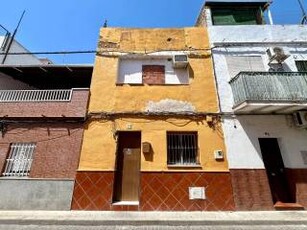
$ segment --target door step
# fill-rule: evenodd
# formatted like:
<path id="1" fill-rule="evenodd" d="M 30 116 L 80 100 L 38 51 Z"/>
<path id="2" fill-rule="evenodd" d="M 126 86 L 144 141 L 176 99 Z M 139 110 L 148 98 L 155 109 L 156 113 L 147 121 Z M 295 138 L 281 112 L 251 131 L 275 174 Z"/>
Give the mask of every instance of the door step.
<path id="1" fill-rule="evenodd" d="M 139 205 L 139 201 L 120 201 L 112 203 L 112 205 L 124 205 L 135 206 L 133 205 L 138 206 Z"/>
<path id="2" fill-rule="evenodd" d="M 296 210 L 304 210 L 304 206 L 301 205 L 297 203 L 285 203 L 278 201 L 280 202 L 276 202 L 274 206 L 275 209 L 281 211 Z"/>

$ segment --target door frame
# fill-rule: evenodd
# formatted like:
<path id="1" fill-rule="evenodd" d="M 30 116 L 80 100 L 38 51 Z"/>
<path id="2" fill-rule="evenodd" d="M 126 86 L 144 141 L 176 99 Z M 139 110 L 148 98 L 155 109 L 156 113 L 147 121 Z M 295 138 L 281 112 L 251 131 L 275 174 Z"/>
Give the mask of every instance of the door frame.
<path id="1" fill-rule="evenodd" d="M 261 148 L 261 140 L 263 139 L 267 139 L 276 140 L 277 146 L 278 146 L 279 154 L 282 165 L 284 171 L 282 172 L 283 174 L 281 178 L 278 180 L 282 183 L 283 183 L 287 191 L 285 191 L 286 197 L 287 195 L 287 200 L 293 200 L 293 195 L 291 191 L 291 187 L 290 187 L 288 179 L 287 174 L 286 168 L 282 152 L 282 146 L 280 143 L 280 138 L 272 137 L 258 137 L 259 148 L 266 173 L 269 185 L 270 191 L 272 197 L 272 201 L 274 202 L 278 202 L 279 201 L 274 201 L 275 197 L 274 199 L 273 191 L 277 191 L 271 188 L 275 185 L 273 185 L 272 177 L 269 174 L 268 168 L 266 163 L 264 162 L 269 162 L 265 160 L 264 154 Z"/>
<path id="2" fill-rule="evenodd" d="M 140 147 L 139 164 L 138 183 L 139 184 L 138 191 L 138 204 L 140 200 L 141 184 L 141 164 L 142 144 L 142 131 L 140 130 L 118 130 L 115 135 L 116 137 L 116 147 L 115 152 L 114 171 L 113 189 L 112 196 L 112 204 L 114 205 L 118 204 L 125 205 L 125 201 L 118 200 L 116 196 L 117 188 L 118 185 L 116 183 L 116 173 L 117 175 L 119 165 L 118 164 L 120 155 L 119 151 L 120 143 L 120 135 L 123 133 L 127 133 L 125 134 L 132 133 L 139 133 L 140 135 Z"/>

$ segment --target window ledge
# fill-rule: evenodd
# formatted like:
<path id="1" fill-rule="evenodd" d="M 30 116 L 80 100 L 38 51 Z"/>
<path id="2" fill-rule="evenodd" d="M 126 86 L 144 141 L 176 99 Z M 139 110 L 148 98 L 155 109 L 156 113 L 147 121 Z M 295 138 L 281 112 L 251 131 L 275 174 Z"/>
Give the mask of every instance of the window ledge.
<path id="1" fill-rule="evenodd" d="M 191 169 L 196 168 L 198 169 L 203 167 L 199 164 L 195 164 L 197 165 L 167 165 L 168 168 L 193 168 Z"/>

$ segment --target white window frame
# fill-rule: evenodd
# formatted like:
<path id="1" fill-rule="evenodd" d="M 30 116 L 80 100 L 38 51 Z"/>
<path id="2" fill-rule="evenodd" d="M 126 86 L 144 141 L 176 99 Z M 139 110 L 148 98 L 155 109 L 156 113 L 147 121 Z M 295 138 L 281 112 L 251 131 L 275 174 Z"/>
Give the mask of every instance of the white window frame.
<path id="1" fill-rule="evenodd" d="M 189 85 L 190 77 L 188 68 L 178 68 L 180 69 L 173 68 L 172 62 L 169 57 L 155 57 L 151 59 L 147 58 L 142 59 L 138 58 L 139 59 L 130 59 L 126 58 L 120 59 L 119 63 L 118 72 L 118 76 L 115 84 L 120 84 L 143 85 L 142 70 L 143 65 L 165 65 L 165 84 L 162 85 Z"/>

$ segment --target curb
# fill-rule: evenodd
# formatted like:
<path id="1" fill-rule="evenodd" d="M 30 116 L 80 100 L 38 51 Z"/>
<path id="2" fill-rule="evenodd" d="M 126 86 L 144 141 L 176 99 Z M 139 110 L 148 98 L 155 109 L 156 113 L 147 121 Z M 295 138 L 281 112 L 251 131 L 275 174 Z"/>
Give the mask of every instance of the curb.
<path id="1" fill-rule="evenodd" d="M 307 212 L 303 211 L 293 212 L 294 211 L 274 212 L 103 212 L 71 211 L 67 212 L 47 211 L 2 211 L 0 214 L 0 224 L 5 225 L 51 225 L 94 226 L 112 226 L 116 225 L 145 226 L 209 226 L 227 226 L 231 225 L 246 226 L 284 225 L 307 225 Z"/>

